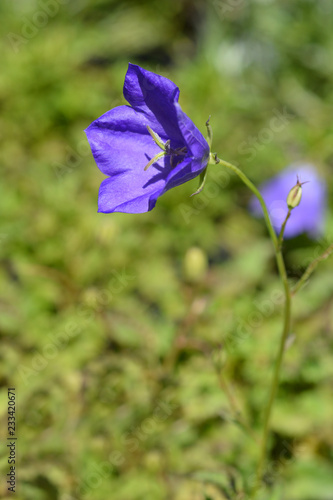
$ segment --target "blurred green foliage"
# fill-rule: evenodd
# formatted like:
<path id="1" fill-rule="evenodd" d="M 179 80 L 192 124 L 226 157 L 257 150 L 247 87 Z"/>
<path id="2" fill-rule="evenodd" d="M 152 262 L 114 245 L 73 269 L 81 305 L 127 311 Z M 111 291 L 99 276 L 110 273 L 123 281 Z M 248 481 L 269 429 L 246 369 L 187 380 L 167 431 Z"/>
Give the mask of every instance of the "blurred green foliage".
<path id="1" fill-rule="evenodd" d="M 233 175 L 211 169 L 205 190 L 197 197 L 188 197 L 198 186 L 194 181 L 165 194 L 151 213 L 141 215 L 97 214 L 97 190 L 103 178 L 93 161 L 82 129 L 110 108 L 123 103 L 122 85 L 129 60 L 170 78 L 180 86 L 182 107 L 202 130 L 209 113 L 214 132 L 214 148 L 222 158 L 239 164 L 257 185 L 294 161 L 312 161 L 326 180 L 332 200 L 331 170 L 333 165 L 332 2 L 259 0 L 246 1 L 134 0 L 121 1 L 93 0 L 3 0 L 0 5 L 0 29 L 3 44 L 0 80 L 0 160 L 2 168 L 0 246 L 1 425 L 4 438 L 7 427 L 7 387 L 17 387 L 18 489 L 15 498 L 22 500 L 106 500 L 162 500 L 245 499 L 239 492 L 250 482 L 258 456 L 258 436 L 281 325 L 281 285 L 277 276 L 271 244 L 262 221 L 254 220 L 246 210 L 250 195 Z M 308 285 L 294 300 L 294 338 L 286 354 L 281 385 L 274 412 L 270 453 L 272 464 L 266 471 L 268 490 L 262 495 L 265 500 L 329 500 L 333 499 L 332 362 L 333 332 L 333 264 L 328 260 L 322 263 Z M 331 200 L 324 237 L 316 242 L 302 236 L 286 243 L 285 252 L 290 278 L 298 278 L 308 263 L 330 244 L 333 227 Z M 259 136 L 277 111 L 289 117 L 284 126 L 263 143 Z M 228 402 L 228 389 L 255 435 L 238 425 Z M 2 478 L 8 473 L 7 454 L 2 444 L 0 465 Z M 3 479 L 0 496 L 11 499 Z"/>

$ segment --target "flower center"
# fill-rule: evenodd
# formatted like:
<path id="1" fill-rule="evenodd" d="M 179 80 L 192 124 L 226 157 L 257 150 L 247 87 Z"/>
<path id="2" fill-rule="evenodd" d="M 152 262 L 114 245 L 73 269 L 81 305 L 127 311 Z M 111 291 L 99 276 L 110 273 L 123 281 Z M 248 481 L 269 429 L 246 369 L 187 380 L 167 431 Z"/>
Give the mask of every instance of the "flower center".
<path id="1" fill-rule="evenodd" d="M 171 167 L 176 166 L 180 160 L 173 166 L 173 161 L 174 157 L 181 156 L 186 156 L 187 152 L 187 148 L 183 147 L 174 149 L 170 147 L 170 140 L 168 140 L 164 143 L 157 133 L 152 130 L 148 125 L 147 128 L 155 143 L 159 146 L 162 151 L 153 157 L 145 167 L 144 170 L 146 170 L 153 164 L 163 157 L 170 156 L 170 163 Z"/>

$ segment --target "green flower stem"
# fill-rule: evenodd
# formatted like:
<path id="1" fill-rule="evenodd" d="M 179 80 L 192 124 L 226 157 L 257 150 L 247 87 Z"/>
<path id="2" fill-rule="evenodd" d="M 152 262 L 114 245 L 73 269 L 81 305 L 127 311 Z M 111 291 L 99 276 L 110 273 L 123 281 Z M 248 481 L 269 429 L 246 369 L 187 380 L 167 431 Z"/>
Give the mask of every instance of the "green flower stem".
<path id="1" fill-rule="evenodd" d="M 251 499 L 255 499 L 257 493 L 261 485 L 266 456 L 270 422 L 273 406 L 279 383 L 280 372 L 285 346 L 286 340 L 290 331 L 291 315 L 291 294 L 284 262 L 281 250 L 280 242 L 276 235 L 270 220 L 269 214 L 266 205 L 262 196 L 258 190 L 242 171 L 235 166 L 211 154 L 210 163 L 221 164 L 236 173 L 241 180 L 245 183 L 258 199 L 261 205 L 268 230 L 274 245 L 277 265 L 284 289 L 285 295 L 284 322 L 278 353 L 275 364 L 272 381 L 269 394 L 268 403 L 264 415 L 263 433 L 261 442 L 259 460 L 257 468 L 255 483 L 253 487 Z M 283 233 L 281 239 L 283 238 Z"/>
<path id="2" fill-rule="evenodd" d="M 326 259 L 330 256 L 333 251 L 333 244 L 331 244 L 321 255 L 311 262 L 302 276 L 292 289 L 291 292 L 292 295 L 295 295 L 300 288 L 305 284 L 310 276 L 317 266 L 321 261 Z"/>
<path id="3" fill-rule="evenodd" d="M 267 208 L 262 196 L 259 191 L 255 186 L 242 171 L 232 164 L 220 159 L 215 155 L 215 156 L 211 154 L 210 160 L 209 164 L 220 164 L 228 168 L 234 172 L 247 186 L 254 194 L 258 199 L 261 205 L 266 223 L 269 233 L 274 245 L 276 253 L 278 250 L 278 239 L 274 230 L 272 226 Z"/>
<path id="4" fill-rule="evenodd" d="M 291 208 L 289 208 L 288 211 L 287 215 L 282 225 L 280 233 L 278 239 L 278 243 L 280 248 L 282 247 L 284 232 L 287 222 L 291 214 Z"/>
<path id="5" fill-rule="evenodd" d="M 252 498 L 254 499 L 258 490 L 261 485 L 263 471 L 265 463 L 270 420 L 273 406 L 279 382 L 280 371 L 287 338 L 290 331 L 291 315 L 291 297 L 289 285 L 281 275 L 285 291 L 285 299 L 284 322 L 283 329 L 280 341 L 279 349 L 274 369 L 273 377 L 270 390 L 268 403 L 264 415 L 264 424 L 262 441 L 261 445 L 260 458 L 258 464 L 255 483 L 252 493 Z M 282 264 L 284 265 L 283 259 L 281 255 Z M 279 257 L 277 254 L 277 260 Z"/>

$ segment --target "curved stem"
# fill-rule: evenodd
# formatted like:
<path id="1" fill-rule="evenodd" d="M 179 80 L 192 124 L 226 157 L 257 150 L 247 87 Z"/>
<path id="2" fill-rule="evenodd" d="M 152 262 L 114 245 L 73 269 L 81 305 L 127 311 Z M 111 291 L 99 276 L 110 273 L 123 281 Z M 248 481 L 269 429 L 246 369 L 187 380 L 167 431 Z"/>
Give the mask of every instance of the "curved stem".
<path id="1" fill-rule="evenodd" d="M 280 233 L 278 239 L 278 243 L 280 248 L 282 247 L 284 232 L 287 222 L 291 214 L 291 210 L 292 209 L 288 208 L 288 212 L 284 221 L 282 225 Z"/>
<path id="2" fill-rule="evenodd" d="M 258 189 L 256 187 L 240 169 L 234 165 L 230 163 L 220 159 L 215 156 L 214 159 L 211 158 L 210 162 L 217 164 L 218 162 L 228 168 L 238 175 L 238 176 L 244 183 L 253 193 L 258 199 L 261 205 L 263 212 L 268 231 L 273 242 L 276 253 L 278 250 L 278 239 L 271 223 L 268 211 L 266 205 L 262 196 Z"/>
<path id="3" fill-rule="evenodd" d="M 295 295 L 299 289 L 303 287 L 309 278 L 310 276 L 317 266 L 321 261 L 326 259 L 330 256 L 333 251 L 333 244 L 331 244 L 324 252 L 323 254 L 322 254 L 313 261 L 311 262 L 302 276 L 299 280 L 294 286 L 291 291 L 291 295 Z"/>
<path id="4" fill-rule="evenodd" d="M 265 463 L 269 430 L 270 420 L 271 415 L 276 394 L 279 383 L 280 370 L 283 358 L 285 348 L 285 344 L 290 330 L 291 308 L 291 296 L 289 286 L 284 283 L 285 291 L 285 300 L 284 323 L 282 335 L 280 341 L 279 349 L 274 369 L 273 377 L 270 390 L 268 403 L 264 415 L 264 421 L 263 436 L 261 446 L 260 456 L 257 469 L 256 478 L 252 494 L 253 499 L 261 485 L 263 471 Z"/>
<path id="5" fill-rule="evenodd" d="M 219 163 L 236 173 L 241 180 L 245 183 L 258 199 L 261 205 L 268 230 L 274 246 L 278 270 L 283 284 L 285 295 L 284 323 L 277 357 L 275 363 L 272 381 L 269 394 L 268 403 L 264 415 L 263 434 L 260 449 L 260 454 L 257 469 L 255 483 L 252 490 L 252 494 L 251 498 L 254 499 L 261 485 L 266 456 L 270 422 L 273 406 L 279 383 L 280 371 L 284 353 L 286 340 L 290 331 L 291 313 L 291 294 L 284 262 L 281 250 L 281 244 L 284 230 L 288 217 L 286 219 L 282 230 L 278 239 L 271 223 L 267 208 L 263 198 L 259 191 L 243 172 L 233 165 L 220 159 L 216 156 L 211 155 L 210 162 Z"/>

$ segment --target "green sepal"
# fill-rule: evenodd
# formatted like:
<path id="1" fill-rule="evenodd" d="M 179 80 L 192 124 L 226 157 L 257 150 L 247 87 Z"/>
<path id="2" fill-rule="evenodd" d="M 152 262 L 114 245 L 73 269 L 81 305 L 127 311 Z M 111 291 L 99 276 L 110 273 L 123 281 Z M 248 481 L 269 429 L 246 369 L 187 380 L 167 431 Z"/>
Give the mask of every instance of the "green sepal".
<path id="1" fill-rule="evenodd" d="M 200 193 L 204 187 L 207 175 L 207 167 L 201 172 L 199 180 L 199 186 L 197 190 L 190 196 L 192 196 L 196 195 Z"/>
<path id="2" fill-rule="evenodd" d="M 207 121 L 206 120 L 207 134 L 207 140 L 210 150 L 212 146 L 213 137 L 213 133 L 212 128 L 210 124 L 210 120 L 211 116 L 210 115 Z"/>

